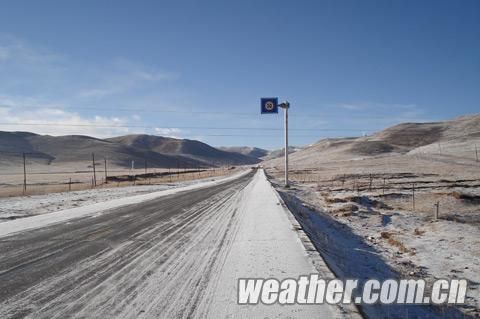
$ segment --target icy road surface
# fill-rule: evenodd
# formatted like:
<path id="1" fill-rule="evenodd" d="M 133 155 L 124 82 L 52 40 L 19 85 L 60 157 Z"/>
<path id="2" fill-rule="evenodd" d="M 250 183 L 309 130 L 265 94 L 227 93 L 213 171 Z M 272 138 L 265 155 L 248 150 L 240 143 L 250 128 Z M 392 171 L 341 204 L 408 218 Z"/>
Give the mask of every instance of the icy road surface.
<path id="1" fill-rule="evenodd" d="M 338 318 L 333 306 L 323 305 L 253 306 L 237 305 L 237 278 L 258 277 L 293 278 L 316 271 L 277 197 L 262 171 L 252 172 L 237 178 L 203 188 L 188 190 L 109 210 L 100 214 L 88 215 L 33 229 L 26 218 L 22 219 L 27 226 L 26 230 L 0 237 L 0 318 L 242 318 Z"/>

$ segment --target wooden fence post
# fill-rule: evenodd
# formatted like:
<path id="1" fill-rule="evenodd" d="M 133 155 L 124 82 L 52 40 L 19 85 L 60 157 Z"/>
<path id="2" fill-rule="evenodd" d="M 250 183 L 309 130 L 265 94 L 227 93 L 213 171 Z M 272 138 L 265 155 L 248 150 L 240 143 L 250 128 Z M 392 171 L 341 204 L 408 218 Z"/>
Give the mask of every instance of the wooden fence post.
<path id="1" fill-rule="evenodd" d="M 413 183 L 412 186 L 412 200 L 413 208 L 413 212 L 415 212 L 415 183 Z"/>
<path id="2" fill-rule="evenodd" d="M 27 154 L 23 153 L 23 168 L 24 174 L 23 191 L 23 195 L 25 195 L 27 190 L 27 185 L 26 168 L 26 155 Z"/>
<path id="3" fill-rule="evenodd" d="M 92 158 L 93 174 L 93 187 L 96 187 L 96 175 L 95 160 L 94 153 L 92 153 Z"/>
<path id="4" fill-rule="evenodd" d="M 178 159 L 177 160 L 177 181 L 179 181 L 180 177 L 180 163 Z"/>
<path id="5" fill-rule="evenodd" d="M 439 216 L 439 202 L 438 200 L 436 204 L 433 205 L 435 206 L 434 217 L 435 220 L 438 220 Z"/>
<path id="6" fill-rule="evenodd" d="M 107 167 L 107 160 L 108 159 L 104 158 L 104 166 L 105 180 L 105 184 L 108 184 L 108 180 Z"/>

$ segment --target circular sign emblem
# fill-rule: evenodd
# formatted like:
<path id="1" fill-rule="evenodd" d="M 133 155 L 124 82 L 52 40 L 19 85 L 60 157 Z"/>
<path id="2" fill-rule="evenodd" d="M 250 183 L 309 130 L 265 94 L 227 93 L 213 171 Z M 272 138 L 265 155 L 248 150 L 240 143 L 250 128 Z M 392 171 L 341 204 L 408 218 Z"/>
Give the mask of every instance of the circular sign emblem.
<path id="1" fill-rule="evenodd" d="M 265 109 L 268 111 L 272 111 L 274 108 L 274 103 L 270 101 L 267 101 L 265 104 Z"/>

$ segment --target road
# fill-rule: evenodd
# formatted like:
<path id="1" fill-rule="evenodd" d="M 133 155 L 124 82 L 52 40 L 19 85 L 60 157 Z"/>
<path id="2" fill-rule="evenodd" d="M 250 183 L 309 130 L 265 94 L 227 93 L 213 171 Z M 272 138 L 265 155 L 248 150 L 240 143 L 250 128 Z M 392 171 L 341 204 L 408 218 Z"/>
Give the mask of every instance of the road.
<path id="1" fill-rule="evenodd" d="M 334 318 L 332 307 L 327 305 L 308 306 L 237 305 L 237 278 L 258 277 L 292 278 L 316 272 L 286 215 L 262 171 L 252 172 L 235 179 L 213 186 L 180 192 L 155 199 L 35 229 L 0 237 L 0 318 L 242 318 L 265 317 L 288 318 Z"/>

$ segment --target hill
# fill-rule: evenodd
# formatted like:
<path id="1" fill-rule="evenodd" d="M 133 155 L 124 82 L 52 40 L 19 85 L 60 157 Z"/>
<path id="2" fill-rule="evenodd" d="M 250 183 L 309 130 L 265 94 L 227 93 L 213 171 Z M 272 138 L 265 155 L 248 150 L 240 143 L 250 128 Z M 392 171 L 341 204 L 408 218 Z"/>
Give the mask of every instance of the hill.
<path id="1" fill-rule="evenodd" d="M 91 160 L 93 152 L 98 161 L 108 158 L 110 163 L 121 167 L 130 167 L 133 160 L 137 167 L 143 166 L 146 160 L 150 167 L 162 167 L 166 168 L 185 167 L 208 167 L 226 165 L 239 165 L 257 163 L 257 159 L 216 149 L 202 142 L 191 140 L 185 140 L 146 135 L 130 135 L 107 139 L 100 139 L 87 136 L 76 135 L 58 136 L 40 135 L 27 132 L 0 132 L 0 167 L 6 168 L 13 166 L 17 167 L 22 161 L 22 153 L 26 153 L 29 163 L 43 165 L 64 166 L 76 163 L 82 163 L 82 165 L 76 165 L 71 167 L 86 167 Z"/>
<path id="2" fill-rule="evenodd" d="M 276 149 L 271 151 L 265 156 L 262 159 L 265 161 L 281 157 L 285 156 L 284 155 L 284 148 L 280 148 L 282 149 Z M 289 154 L 296 152 L 302 149 L 302 147 L 293 146 L 289 146 L 288 148 L 289 150 Z"/>
<path id="3" fill-rule="evenodd" d="M 221 150 L 229 152 L 241 154 L 250 157 L 258 159 L 260 159 L 268 155 L 270 152 L 267 150 L 255 147 L 241 146 L 239 147 L 219 147 Z"/>
<path id="4" fill-rule="evenodd" d="M 180 139 L 148 135 L 127 135 L 108 139 L 108 141 L 143 150 L 149 150 L 154 152 L 176 156 L 180 156 L 194 160 L 210 166 L 233 165 L 257 164 L 261 160 L 241 154 L 229 152 L 215 148 L 205 143 L 199 141 L 186 139 Z"/>
<path id="5" fill-rule="evenodd" d="M 259 148 L 243 146 L 244 147 L 220 147 L 220 149 L 230 152 L 242 154 L 262 161 L 266 161 L 280 157 L 284 156 L 284 149 L 267 150 Z M 297 151 L 303 148 L 302 147 L 294 146 L 289 146 L 289 154 Z"/>
<path id="6" fill-rule="evenodd" d="M 321 162 L 332 161 L 352 160 L 399 155 L 430 154 L 471 158 L 475 159 L 475 145 L 480 146 L 480 115 L 464 116 L 447 121 L 426 123 L 404 123 L 393 126 L 370 136 L 345 138 L 331 138 L 323 139 L 312 145 L 296 152 L 290 156 L 290 163 L 304 166 L 315 165 Z M 281 159 L 272 159 L 265 164 L 269 165 L 280 165 Z"/>
<path id="7" fill-rule="evenodd" d="M 40 135 L 24 132 L 0 132 L 0 165 L 14 165 L 16 162 L 21 161 L 22 153 L 26 153 L 30 162 L 35 162 L 39 164 L 60 164 L 91 161 L 93 152 L 98 160 L 108 158 L 110 162 L 119 166 L 129 167 L 132 160 L 143 165 L 146 159 L 152 166 L 165 167 L 176 167 L 179 165 L 186 167 L 200 165 L 200 162 L 187 158 L 162 154 L 149 150 L 143 150 L 104 140 L 91 137 L 78 135 L 58 136 Z"/>

